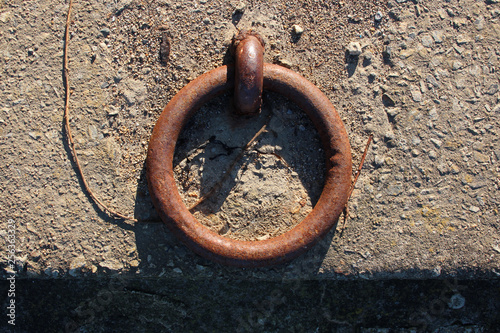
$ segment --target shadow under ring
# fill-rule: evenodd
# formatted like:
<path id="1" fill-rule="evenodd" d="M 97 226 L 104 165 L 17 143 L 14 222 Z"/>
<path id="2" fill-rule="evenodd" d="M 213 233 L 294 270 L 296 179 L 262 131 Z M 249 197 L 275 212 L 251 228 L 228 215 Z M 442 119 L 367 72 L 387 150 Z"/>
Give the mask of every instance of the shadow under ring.
<path id="1" fill-rule="evenodd" d="M 346 130 L 334 106 L 316 86 L 299 74 L 280 66 L 266 63 L 264 67 L 264 89 L 281 94 L 296 104 L 309 116 L 320 136 L 326 159 L 326 172 L 325 183 L 320 198 L 311 212 L 298 224 L 292 229 L 281 235 L 261 241 L 248 241 L 236 240 L 221 236 L 200 223 L 189 211 L 178 192 L 174 176 L 173 158 L 177 139 L 184 126 L 192 115 L 204 104 L 215 97 L 234 88 L 234 67 L 230 65 L 217 68 L 202 75 L 188 84 L 175 95 L 162 112 L 153 130 L 149 144 L 146 168 L 148 186 L 153 203 L 162 220 L 178 238 L 197 254 L 209 259 L 223 264 L 242 267 L 254 267 L 274 265 L 288 261 L 307 251 L 335 226 L 347 202 L 351 181 L 352 163 L 350 146 Z"/>

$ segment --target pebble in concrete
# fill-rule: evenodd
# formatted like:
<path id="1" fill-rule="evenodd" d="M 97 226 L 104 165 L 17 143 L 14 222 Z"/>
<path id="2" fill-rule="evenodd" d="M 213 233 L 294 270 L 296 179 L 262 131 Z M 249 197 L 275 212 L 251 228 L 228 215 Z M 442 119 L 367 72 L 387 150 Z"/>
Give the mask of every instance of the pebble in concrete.
<path id="1" fill-rule="evenodd" d="M 294 33 L 297 35 L 301 35 L 304 31 L 304 30 L 300 25 L 296 24 L 292 27 Z"/>
<path id="2" fill-rule="evenodd" d="M 349 55 L 353 56 L 357 56 L 361 55 L 362 51 L 362 50 L 361 46 L 359 42 L 350 42 L 347 47 L 347 52 L 348 50 Z"/>

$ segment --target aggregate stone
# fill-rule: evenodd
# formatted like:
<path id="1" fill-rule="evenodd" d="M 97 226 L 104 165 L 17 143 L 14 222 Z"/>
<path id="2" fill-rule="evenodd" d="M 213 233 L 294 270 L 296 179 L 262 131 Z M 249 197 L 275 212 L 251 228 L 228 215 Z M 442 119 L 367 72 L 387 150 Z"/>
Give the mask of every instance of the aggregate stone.
<path id="1" fill-rule="evenodd" d="M 480 208 L 476 206 L 470 206 L 469 209 L 470 211 L 476 213 L 480 211 Z"/>
<path id="2" fill-rule="evenodd" d="M 432 33 L 432 38 L 433 38 L 435 43 L 442 43 L 443 41 L 443 35 L 444 35 L 443 31 L 439 30 L 434 30 Z"/>
<path id="3" fill-rule="evenodd" d="M 402 111 L 400 110 L 402 109 L 398 108 L 390 107 L 392 108 L 387 108 L 385 109 L 387 113 L 390 117 L 395 117 Z"/>
<path id="4" fill-rule="evenodd" d="M 445 175 L 445 174 L 449 173 L 449 169 L 447 165 L 448 164 L 442 163 L 437 166 L 437 168 L 438 170 L 441 175 Z"/>
<path id="5" fill-rule="evenodd" d="M 115 259 L 108 259 L 104 261 L 99 263 L 99 266 L 111 272 L 117 272 L 123 269 L 123 264 L 117 260 Z"/>
<path id="6" fill-rule="evenodd" d="M 107 111 L 108 116 L 116 116 L 120 113 L 120 109 L 119 107 L 111 106 L 110 107 L 110 108 L 108 112 Z"/>
<path id="7" fill-rule="evenodd" d="M 393 47 L 389 45 L 388 45 L 384 47 L 383 55 L 385 62 L 390 62 L 392 60 L 393 54 Z"/>
<path id="8" fill-rule="evenodd" d="M 480 31 L 484 29 L 484 23 L 485 21 L 484 16 L 480 16 L 474 21 L 474 25 L 476 26 L 476 29 Z"/>
<path id="9" fill-rule="evenodd" d="M 291 60 L 283 57 L 279 57 L 277 60 L 277 63 L 287 68 L 292 68 L 294 64 L 293 63 Z"/>
<path id="10" fill-rule="evenodd" d="M 493 113 L 500 113 L 500 104 L 497 104 L 492 110 Z"/>
<path id="11" fill-rule="evenodd" d="M 430 140 L 434 145 L 436 148 L 440 148 L 442 145 L 442 141 L 434 138 L 431 138 Z"/>
<path id="12" fill-rule="evenodd" d="M 300 25 L 296 24 L 292 26 L 292 28 L 295 34 L 300 35 L 304 32 L 304 30 Z"/>
<path id="13" fill-rule="evenodd" d="M 466 25 L 468 22 L 467 18 L 463 17 L 457 17 L 452 20 L 452 21 L 455 28 L 459 29 Z M 451 14 L 450 16 L 452 16 Z"/>
<path id="14" fill-rule="evenodd" d="M 111 33 L 110 29 L 106 27 L 100 30 L 100 31 L 105 38 Z"/>
<path id="15" fill-rule="evenodd" d="M 437 110 L 437 108 L 433 107 L 435 108 L 432 108 L 429 112 L 429 118 L 432 120 L 437 120 L 439 117 Z"/>
<path id="16" fill-rule="evenodd" d="M 119 83 L 122 88 L 122 93 L 128 105 L 141 104 L 146 98 L 147 89 L 145 84 L 143 81 L 137 80 L 130 78 L 128 78 Z"/>
<path id="17" fill-rule="evenodd" d="M 5 11 L 0 14 L 0 20 L 2 23 L 6 23 L 9 19 L 11 15 L 11 11 Z"/>
<path id="18" fill-rule="evenodd" d="M 454 60 L 452 66 L 453 70 L 455 70 L 455 71 L 460 69 L 464 67 L 463 66 L 462 62 L 461 62 L 457 60 Z"/>
<path id="19" fill-rule="evenodd" d="M 244 13 L 244 12 L 246 8 L 246 3 L 244 1 L 240 1 L 236 6 L 235 8 L 235 12 L 240 13 Z"/>
<path id="20" fill-rule="evenodd" d="M 412 56 L 416 51 L 416 49 L 414 48 L 409 48 L 401 51 L 399 55 L 401 59 L 405 60 L 406 59 Z"/>
<path id="21" fill-rule="evenodd" d="M 433 38 L 431 36 L 427 35 L 423 35 L 421 38 L 422 45 L 425 47 L 430 48 L 433 46 Z"/>
<path id="22" fill-rule="evenodd" d="M 387 194 L 392 196 L 396 196 L 400 195 L 403 191 L 403 187 L 402 184 L 391 184 L 387 189 Z"/>
<path id="23" fill-rule="evenodd" d="M 53 269 L 51 266 L 47 266 L 44 270 L 44 274 L 47 276 L 54 278 L 57 278 L 59 275 L 59 271 L 57 269 Z"/>
<path id="24" fill-rule="evenodd" d="M 456 164 L 452 163 L 450 167 L 453 174 L 458 174 L 460 171 L 460 169 Z"/>
<path id="25" fill-rule="evenodd" d="M 430 74 L 426 76 L 426 81 L 432 85 L 433 86 L 437 88 L 440 87 L 440 84 L 432 74 Z"/>
<path id="26" fill-rule="evenodd" d="M 41 134 L 38 132 L 29 132 L 28 135 L 34 140 L 39 140 L 37 139 L 41 138 Z"/>
<path id="27" fill-rule="evenodd" d="M 374 160 L 375 165 L 378 167 L 380 167 L 384 165 L 385 161 L 385 156 L 381 155 L 375 155 Z"/>
<path id="28" fill-rule="evenodd" d="M 499 84 L 495 83 L 495 84 L 490 85 L 486 91 L 485 92 L 486 94 L 491 95 L 495 95 L 499 90 Z"/>
<path id="29" fill-rule="evenodd" d="M 458 35 L 456 39 L 456 43 L 459 45 L 461 45 L 466 44 L 470 42 L 470 39 L 466 36 L 462 35 Z"/>
<path id="30" fill-rule="evenodd" d="M 422 100 L 422 94 L 420 88 L 416 86 L 411 86 L 411 90 L 410 88 L 411 94 L 413 101 L 417 102 L 421 102 Z"/>
<path id="31" fill-rule="evenodd" d="M 473 181 L 469 183 L 468 184 L 472 190 L 476 190 L 487 186 L 487 184 L 485 182 L 481 181 Z"/>
<path id="32" fill-rule="evenodd" d="M 364 60 L 363 65 L 366 66 L 371 64 L 372 62 L 373 57 L 373 53 L 369 51 L 366 51 L 363 56 Z"/>
<path id="33" fill-rule="evenodd" d="M 490 157 L 488 155 L 475 151 L 474 154 L 474 158 L 477 162 L 482 163 L 489 163 L 490 161 Z"/>
<path id="34" fill-rule="evenodd" d="M 362 50 L 361 46 L 359 42 L 350 42 L 347 46 L 347 50 L 350 56 L 357 56 L 361 55 L 362 51 Z"/>
<path id="35" fill-rule="evenodd" d="M 68 274 L 74 277 L 76 277 L 80 275 L 81 271 L 85 268 L 86 264 L 86 260 L 84 256 L 79 256 L 75 258 L 74 258 L 70 261 L 69 266 Z"/>
<path id="36" fill-rule="evenodd" d="M 97 127 L 95 125 L 91 124 L 90 126 L 89 124 L 88 130 L 89 136 L 91 140 L 99 140 L 103 138 L 103 134 L 102 133 L 98 131 Z"/>

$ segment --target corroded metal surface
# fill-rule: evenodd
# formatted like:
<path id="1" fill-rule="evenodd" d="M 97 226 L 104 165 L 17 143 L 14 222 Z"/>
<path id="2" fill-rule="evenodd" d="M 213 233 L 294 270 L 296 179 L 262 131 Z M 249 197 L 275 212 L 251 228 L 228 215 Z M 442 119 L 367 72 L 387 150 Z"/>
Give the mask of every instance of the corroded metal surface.
<path id="1" fill-rule="evenodd" d="M 252 31 L 242 31 L 233 41 L 235 52 L 235 74 L 234 97 L 234 103 L 237 113 L 243 115 L 252 115 L 259 112 L 261 106 L 263 86 L 263 65 L 264 43 L 261 37 L 256 33 Z"/>
<path id="2" fill-rule="evenodd" d="M 264 88 L 282 94 L 298 105 L 311 119 L 320 135 L 326 156 L 326 168 L 327 172 L 323 191 L 313 211 L 293 229 L 279 236 L 261 241 L 244 241 L 230 239 L 219 235 L 198 222 L 183 203 L 175 183 L 173 167 L 173 158 L 177 139 L 187 121 L 205 102 L 234 87 L 235 75 L 233 66 L 223 66 L 202 75 L 184 87 L 167 105 L 159 118 L 151 136 L 147 160 L 147 180 L 154 205 L 162 219 L 174 234 L 195 252 L 209 259 L 225 264 L 246 267 L 266 266 L 281 263 L 296 257 L 309 249 L 334 227 L 347 201 L 351 178 L 352 165 L 350 147 L 347 134 L 342 122 L 334 107 L 325 95 L 313 84 L 298 74 L 283 67 L 264 63 Z"/>

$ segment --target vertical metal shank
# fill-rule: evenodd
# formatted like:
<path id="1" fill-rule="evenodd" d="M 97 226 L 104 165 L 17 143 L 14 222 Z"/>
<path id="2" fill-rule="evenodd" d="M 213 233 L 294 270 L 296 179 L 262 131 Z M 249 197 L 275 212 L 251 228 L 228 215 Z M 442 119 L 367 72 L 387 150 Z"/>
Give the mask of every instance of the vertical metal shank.
<path id="1" fill-rule="evenodd" d="M 235 79 L 234 102 L 237 114 L 244 115 L 252 115 L 256 114 L 260 111 L 263 87 L 263 65 L 264 43 L 261 37 L 253 31 L 243 31 L 233 40 L 235 51 Z"/>

